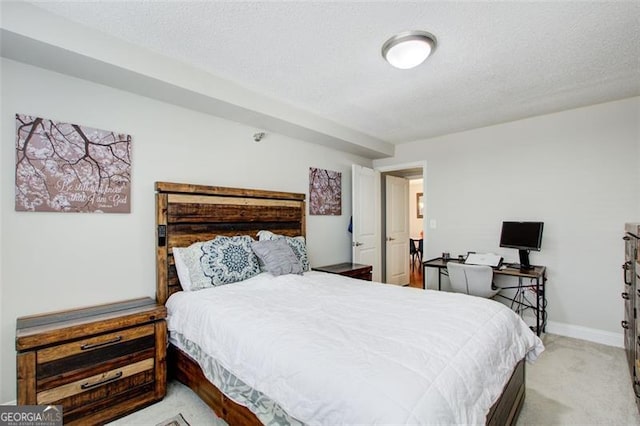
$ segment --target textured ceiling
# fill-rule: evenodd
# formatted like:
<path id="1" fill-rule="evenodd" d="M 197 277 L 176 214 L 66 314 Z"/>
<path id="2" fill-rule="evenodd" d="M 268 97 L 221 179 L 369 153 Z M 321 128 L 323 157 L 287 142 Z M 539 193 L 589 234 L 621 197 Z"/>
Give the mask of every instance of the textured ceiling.
<path id="1" fill-rule="evenodd" d="M 640 1 L 577 2 L 307 2 L 239 2 L 149 1 L 117 1 L 45 2 L 31 1 L 41 8 L 151 50 L 193 65 L 247 88 L 367 134 L 396 144 L 632 96 L 640 95 Z M 380 57 L 380 46 L 392 34 L 411 29 L 425 30 L 436 35 L 439 44 L 433 57 L 413 70 L 395 70 Z"/>

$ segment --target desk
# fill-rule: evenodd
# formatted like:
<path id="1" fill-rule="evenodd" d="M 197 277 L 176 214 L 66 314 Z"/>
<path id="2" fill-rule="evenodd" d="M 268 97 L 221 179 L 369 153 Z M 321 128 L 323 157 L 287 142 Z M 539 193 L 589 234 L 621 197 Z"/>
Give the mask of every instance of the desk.
<path id="1" fill-rule="evenodd" d="M 500 269 L 494 268 L 494 276 L 510 276 L 518 278 L 518 284 L 513 286 L 505 287 L 499 287 L 504 290 L 509 289 L 517 290 L 515 295 L 512 299 L 499 293 L 495 296 L 511 301 L 512 308 L 515 306 L 517 313 L 521 314 L 527 309 L 531 309 L 535 311 L 536 321 L 536 326 L 531 328 L 535 331 L 538 336 L 545 331 L 547 319 L 546 308 L 547 302 L 545 293 L 546 275 L 546 267 L 532 265 L 534 269 L 526 270 L 521 270 L 518 268 L 508 267 L 504 269 Z M 448 275 L 446 265 L 449 262 L 464 263 L 458 258 L 452 258 L 445 260 L 441 257 L 427 260 L 423 262 L 423 288 L 426 288 L 426 267 L 438 268 L 438 290 L 441 290 L 441 280 L 443 275 Z M 535 294 L 533 303 L 529 301 L 526 296 L 526 290 L 530 290 Z M 529 279 L 529 284 L 525 283 L 525 279 Z"/>

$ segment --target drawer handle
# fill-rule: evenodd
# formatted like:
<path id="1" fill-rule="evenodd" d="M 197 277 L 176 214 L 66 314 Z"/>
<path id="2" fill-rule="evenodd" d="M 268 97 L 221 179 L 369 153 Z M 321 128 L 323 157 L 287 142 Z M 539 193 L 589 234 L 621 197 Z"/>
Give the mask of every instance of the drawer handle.
<path id="1" fill-rule="evenodd" d="M 94 349 L 99 347 L 106 346 L 111 344 L 116 343 L 122 340 L 122 336 L 119 335 L 114 338 L 108 341 L 99 343 L 87 344 L 83 344 L 80 348 L 81 350 L 85 350 Z"/>
<path id="2" fill-rule="evenodd" d="M 106 378 L 93 383 L 88 382 L 81 385 L 81 389 L 85 390 L 93 388 L 119 379 L 123 375 L 122 371 L 118 371 L 116 374 L 111 377 Z"/>
<path id="3" fill-rule="evenodd" d="M 631 269 L 632 263 L 631 261 L 626 261 L 622 266 L 623 271 L 623 275 L 624 283 L 627 285 L 632 285 L 632 281 L 627 279 L 627 272 Z"/>
<path id="4" fill-rule="evenodd" d="M 621 292 L 621 297 L 626 300 L 629 300 L 629 294 L 627 292 L 623 292 L 622 294 Z"/>

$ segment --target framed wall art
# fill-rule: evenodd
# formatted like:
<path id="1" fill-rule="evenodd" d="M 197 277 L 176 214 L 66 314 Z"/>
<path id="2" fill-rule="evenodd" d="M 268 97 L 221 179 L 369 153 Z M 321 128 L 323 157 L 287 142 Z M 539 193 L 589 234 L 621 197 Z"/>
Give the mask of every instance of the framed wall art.
<path id="1" fill-rule="evenodd" d="M 309 172 L 309 211 L 310 215 L 341 215 L 341 173 L 339 172 L 310 167 Z"/>
<path id="2" fill-rule="evenodd" d="M 131 155 L 131 139 L 130 135 L 27 115 L 16 114 L 16 134 L 15 211 L 53 212 L 85 212 L 130 213 Z"/>

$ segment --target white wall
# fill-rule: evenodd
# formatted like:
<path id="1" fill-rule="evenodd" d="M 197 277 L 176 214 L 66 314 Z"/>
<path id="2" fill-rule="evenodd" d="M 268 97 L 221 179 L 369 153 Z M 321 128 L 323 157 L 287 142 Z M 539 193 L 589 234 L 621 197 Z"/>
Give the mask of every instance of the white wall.
<path id="1" fill-rule="evenodd" d="M 3 282 L 4 284 L 3 266 L 4 262 L 2 236 L 4 235 L 3 230 L 3 214 L 5 206 L 4 199 L 5 198 L 2 194 L 2 190 L 0 189 L 0 345 L 6 343 L 2 339 L 2 335 L 4 328 L 2 324 L 3 312 Z M 9 363 L 5 364 L 5 360 L 4 351 L 0 349 L 0 380 L 2 380 L 2 371 L 6 368 L 5 365 L 12 365 L 15 363 Z M 4 150 L 1 144 L 0 147 L 0 171 L 4 166 Z M 4 106 L 4 102 L 0 101 L 0 119 L 9 113 L 5 113 Z M 0 100 L 3 100 L 5 96 L 4 87 L 1 80 L 0 81 Z M 1 188 L 4 181 L 4 175 L 0 173 L 0 188 Z M 0 403 L 7 402 L 7 400 L 0 397 Z M 2 70 L 0 67 L 0 79 L 2 74 Z M 0 388 L 0 393 L 2 392 Z"/>
<path id="2" fill-rule="evenodd" d="M 308 170 L 310 166 L 342 171 L 343 216 L 307 216 L 308 249 L 312 266 L 351 260 L 350 235 L 347 230 L 351 209 L 351 163 L 372 167 L 370 160 L 270 133 L 259 144 L 253 141 L 252 135 L 257 129 L 85 81 L 3 59 L 1 63 L 2 110 L 1 123 L 1 185 L 0 214 L 2 266 L 0 273 L 1 316 L 0 351 L 1 402 L 15 399 L 15 320 L 19 316 L 145 296 L 155 296 L 154 213 L 153 181 L 171 181 L 308 193 Z M 132 209 L 130 214 L 27 213 L 14 211 L 14 165 L 15 113 L 24 113 L 132 134 Z"/>
<path id="3" fill-rule="evenodd" d="M 409 184 L 409 203 L 410 233 L 410 237 L 415 238 L 419 238 L 423 225 L 423 218 L 417 218 L 417 193 L 423 192 L 423 179 L 410 179 Z"/>
<path id="4" fill-rule="evenodd" d="M 623 316 L 621 270 L 623 259 L 622 233 L 625 221 L 640 221 L 640 162 L 640 98 L 638 97 L 400 145 L 394 158 L 373 161 L 375 166 L 385 166 L 419 160 L 427 160 L 427 224 L 431 218 L 437 220 L 437 228 L 424 230 L 427 237 L 425 259 L 446 251 L 454 255 L 470 251 L 502 253 L 508 261 L 518 261 L 516 250 L 498 248 L 502 220 L 540 220 L 545 222 L 542 250 L 531 254 L 531 263 L 548 265 L 548 312 L 550 321 L 578 329 L 582 327 L 621 339 L 620 321 Z M 429 273 L 430 288 L 436 285 L 435 274 Z"/>

